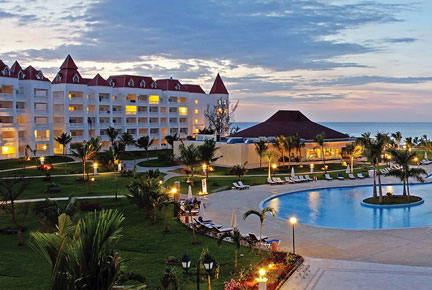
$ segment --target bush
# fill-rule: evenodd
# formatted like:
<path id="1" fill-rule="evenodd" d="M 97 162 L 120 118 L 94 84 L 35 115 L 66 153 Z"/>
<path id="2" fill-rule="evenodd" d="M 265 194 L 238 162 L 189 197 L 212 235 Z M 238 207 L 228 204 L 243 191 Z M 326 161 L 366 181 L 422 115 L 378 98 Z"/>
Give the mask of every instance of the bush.
<path id="1" fill-rule="evenodd" d="M 159 162 L 165 165 L 174 165 L 176 164 L 174 160 L 174 155 L 172 153 L 168 152 L 160 152 L 158 156 L 158 160 L 161 161 Z"/>
<path id="2" fill-rule="evenodd" d="M 82 201 L 79 206 L 81 211 L 92 211 L 99 210 L 101 209 L 99 204 L 98 202 Z"/>
<path id="3" fill-rule="evenodd" d="M 58 184 L 57 184 L 53 182 L 46 184 L 46 187 L 44 193 L 47 194 L 57 193 L 61 191 L 61 190 Z"/>

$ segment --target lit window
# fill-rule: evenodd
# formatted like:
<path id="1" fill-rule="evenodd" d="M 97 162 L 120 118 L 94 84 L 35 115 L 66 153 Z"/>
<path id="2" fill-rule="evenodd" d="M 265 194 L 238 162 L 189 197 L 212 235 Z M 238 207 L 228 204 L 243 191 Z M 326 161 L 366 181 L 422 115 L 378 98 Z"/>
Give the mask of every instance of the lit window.
<path id="1" fill-rule="evenodd" d="M 129 115 L 135 115 L 137 110 L 136 106 L 126 106 L 126 114 Z"/>
<path id="2" fill-rule="evenodd" d="M 72 98 L 72 94 L 70 94 L 68 96 L 70 100 Z"/>
<path id="3" fill-rule="evenodd" d="M 2 153 L 4 154 L 8 154 L 9 150 L 9 147 L 7 146 L 2 146 Z"/>
<path id="4" fill-rule="evenodd" d="M 75 107 L 73 106 L 69 106 L 69 111 L 74 111 L 75 109 Z"/>
<path id="5" fill-rule="evenodd" d="M 37 137 L 37 130 L 34 130 L 34 135 L 36 139 Z"/>
<path id="6" fill-rule="evenodd" d="M 50 131 L 49 130 L 45 130 L 45 135 L 48 139 L 50 135 Z"/>
<path id="7" fill-rule="evenodd" d="M 198 119 L 195 119 L 195 124 L 199 123 L 198 122 Z"/>
<path id="8" fill-rule="evenodd" d="M 198 100 L 195 100 L 195 104 L 198 104 Z"/>
<path id="9" fill-rule="evenodd" d="M 47 145 L 43 145 L 42 148 L 45 152 L 47 149 Z"/>
<path id="10" fill-rule="evenodd" d="M 196 114 L 198 114 L 198 109 L 195 109 L 194 112 Z"/>
<path id="11" fill-rule="evenodd" d="M 152 104 L 159 104 L 159 96 L 157 95 L 150 95 L 149 99 L 149 103 Z"/>
<path id="12" fill-rule="evenodd" d="M 187 115 L 187 107 L 179 107 L 180 116 L 181 115 Z"/>
<path id="13" fill-rule="evenodd" d="M 199 129 L 195 129 L 195 133 L 199 133 Z"/>

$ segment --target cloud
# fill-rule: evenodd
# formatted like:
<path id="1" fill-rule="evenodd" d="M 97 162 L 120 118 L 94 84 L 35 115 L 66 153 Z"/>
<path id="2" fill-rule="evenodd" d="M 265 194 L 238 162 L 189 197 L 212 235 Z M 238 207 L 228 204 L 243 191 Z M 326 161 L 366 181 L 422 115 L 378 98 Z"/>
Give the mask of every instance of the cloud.
<path id="1" fill-rule="evenodd" d="M 432 77 L 399 77 L 377 76 L 354 76 L 352 77 L 344 77 L 332 79 L 333 80 L 312 82 L 311 85 L 316 86 L 332 86 L 336 85 L 345 86 L 355 86 L 367 84 L 372 83 L 380 83 L 403 84 L 415 84 L 424 83 L 432 81 Z"/>
<path id="2" fill-rule="evenodd" d="M 406 37 L 404 38 L 396 38 L 384 39 L 385 42 L 392 43 L 411 43 L 416 41 L 418 39 L 414 38 Z"/>

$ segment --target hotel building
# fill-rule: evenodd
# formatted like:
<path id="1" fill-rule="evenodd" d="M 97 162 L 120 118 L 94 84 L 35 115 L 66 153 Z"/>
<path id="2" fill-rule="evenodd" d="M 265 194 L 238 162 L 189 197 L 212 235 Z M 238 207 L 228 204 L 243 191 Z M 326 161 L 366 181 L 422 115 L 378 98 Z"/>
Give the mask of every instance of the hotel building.
<path id="1" fill-rule="evenodd" d="M 207 125 L 204 113 L 208 105 L 216 105 L 229 102 L 229 94 L 220 76 L 218 74 L 208 95 L 199 85 L 182 83 L 172 78 L 168 79 L 155 80 L 148 76 L 116 75 L 105 79 L 98 74 L 92 79 L 82 77 L 72 58 L 69 54 L 52 82 L 45 77 L 42 72 L 30 66 L 23 70 L 17 61 L 10 68 L 0 60 L 0 138 L 1 154 L 0 159 L 21 157 L 25 155 L 26 146 L 36 150 L 38 156 L 62 154 L 64 148 L 53 139 L 65 131 L 73 137 L 68 147 L 75 143 L 79 143 L 92 137 L 100 136 L 105 148 L 110 145 L 106 130 L 110 126 L 121 132 L 129 132 L 136 139 L 142 136 L 149 136 L 154 139 L 153 148 L 163 148 L 166 143 L 165 136 L 176 134 L 181 138 L 195 134 Z M 133 145 L 130 149 L 136 149 Z"/>

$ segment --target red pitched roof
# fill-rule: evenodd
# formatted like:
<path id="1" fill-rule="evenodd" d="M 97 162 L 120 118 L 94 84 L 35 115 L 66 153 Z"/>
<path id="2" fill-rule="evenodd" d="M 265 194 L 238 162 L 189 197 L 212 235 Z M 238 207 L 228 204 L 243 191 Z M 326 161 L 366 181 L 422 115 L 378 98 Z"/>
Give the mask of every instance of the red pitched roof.
<path id="1" fill-rule="evenodd" d="M 63 63 L 60 68 L 60 70 L 52 82 L 53 84 L 64 83 L 86 84 L 89 80 L 87 79 L 82 78 L 78 70 L 78 68 L 75 64 L 71 56 L 69 55 L 68 55 Z M 76 74 L 78 77 L 78 81 L 74 83 L 73 79 Z"/>
<path id="2" fill-rule="evenodd" d="M 160 80 L 156 80 L 157 86 L 158 89 L 170 91 L 187 91 L 185 87 L 177 80 L 173 79 L 162 79 Z M 176 89 L 176 86 L 178 86 L 178 89 Z"/>
<path id="3" fill-rule="evenodd" d="M 276 137 L 281 135 L 286 136 L 292 136 L 298 133 L 301 138 L 308 140 L 312 140 L 320 133 L 324 132 L 325 136 L 325 139 L 342 139 L 347 138 L 350 136 L 313 122 L 299 111 L 279 110 L 266 121 L 232 135 L 234 137 L 252 138 L 263 137 Z"/>
<path id="4" fill-rule="evenodd" d="M 191 93 L 200 93 L 205 94 L 205 91 L 198 85 L 187 84 L 183 84 L 184 88 L 185 86 L 186 91 L 190 92 Z"/>
<path id="5" fill-rule="evenodd" d="M 22 69 L 19 63 L 17 62 L 19 61 L 15 61 L 10 70 L 12 71 L 10 72 L 16 75 L 18 75 L 19 72 L 23 70 Z"/>
<path id="6" fill-rule="evenodd" d="M 110 76 L 107 80 L 107 81 L 110 86 L 112 82 L 114 83 L 114 87 L 129 87 L 139 88 L 152 89 L 152 86 L 151 86 L 154 81 L 151 77 L 140 76 L 126 75 L 117 75 L 115 76 Z M 131 79 L 132 80 L 134 85 L 130 86 L 129 83 Z M 143 82 L 144 80 L 145 86 L 141 86 L 141 85 L 142 80 Z"/>
<path id="7" fill-rule="evenodd" d="M 109 83 L 98 73 L 94 78 L 89 81 L 88 81 L 87 85 L 90 86 L 109 86 Z"/>
<path id="8" fill-rule="evenodd" d="M 24 78 L 22 79 L 29 80 L 36 80 L 45 81 L 49 81 L 49 79 L 44 76 L 42 72 L 43 71 L 37 70 L 32 66 L 28 66 L 23 72 L 24 74 Z"/>
<path id="9" fill-rule="evenodd" d="M 0 60 L 0 77 L 16 77 L 16 75 L 12 73 L 7 65 L 5 64 Z M 3 72 L 6 67 L 8 67 L 9 70 L 9 74 L 4 74 Z"/>
<path id="10" fill-rule="evenodd" d="M 209 94 L 229 94 L 219 74 L 220 73 L 218 73 L 211 89 Z"/>

